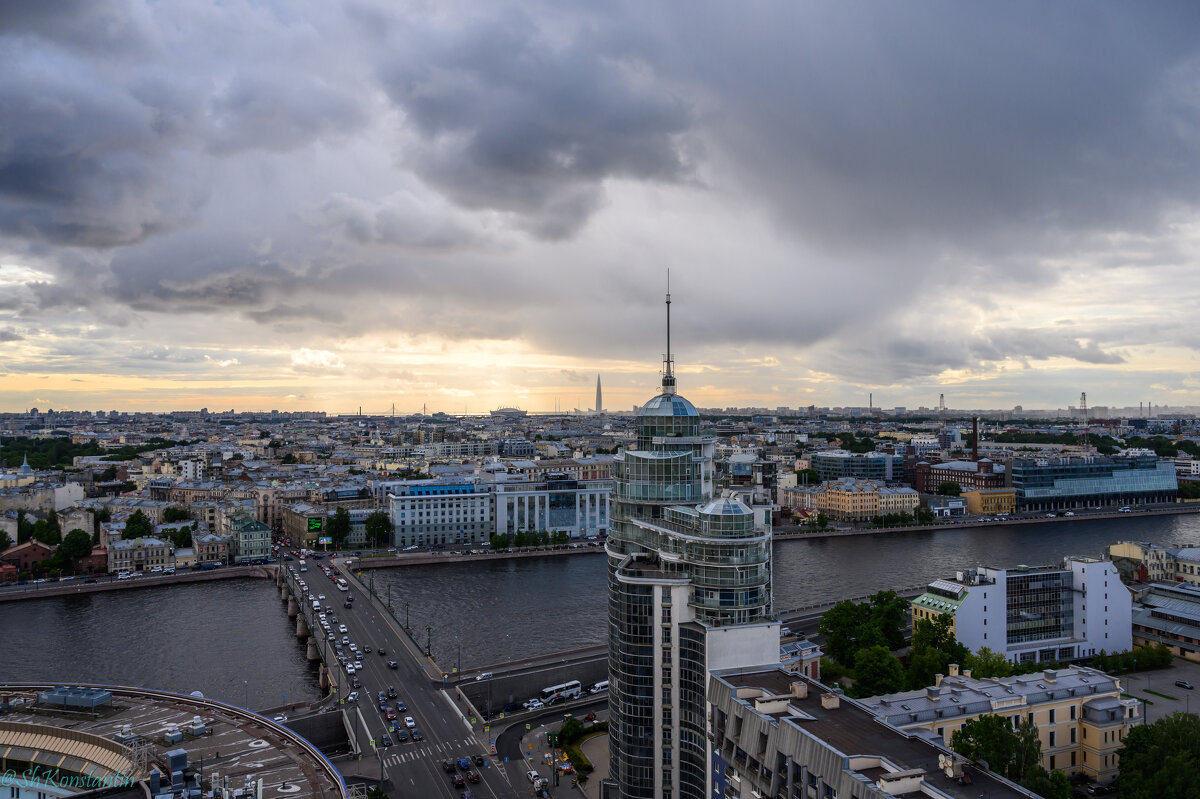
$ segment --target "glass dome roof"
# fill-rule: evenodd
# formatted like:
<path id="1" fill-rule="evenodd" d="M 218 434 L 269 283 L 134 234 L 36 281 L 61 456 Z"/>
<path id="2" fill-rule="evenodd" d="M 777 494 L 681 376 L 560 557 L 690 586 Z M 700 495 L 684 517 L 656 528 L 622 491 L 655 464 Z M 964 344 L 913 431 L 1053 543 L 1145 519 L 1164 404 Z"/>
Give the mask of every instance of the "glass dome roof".
<path id="1" fill-rule="evenodd" d="M 750 508 L 738 499 L 724 497 L 713 500 L 699 510 L 702 515 L 740 515 L 749 514 L 753 512 Z"/>
<path id="2" fill-rule="evenodd" d="M 686 399 L 678 395 L 663 393 L 651 399 L 643 405 L 639 411 L 638 416 L 685 416 L 698 417 L 698 413 L 694 406 Z"/>

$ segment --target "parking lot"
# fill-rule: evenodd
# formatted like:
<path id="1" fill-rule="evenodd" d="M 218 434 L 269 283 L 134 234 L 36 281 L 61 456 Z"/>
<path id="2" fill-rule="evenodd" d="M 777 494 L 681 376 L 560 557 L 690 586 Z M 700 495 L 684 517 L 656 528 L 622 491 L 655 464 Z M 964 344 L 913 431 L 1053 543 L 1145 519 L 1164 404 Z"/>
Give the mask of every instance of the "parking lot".
<path id="1" fill-rule="evenodd" d="M 1126 693 L 1144 702 L 1143 710 L 1147 724 L 1180 711 L 1200 713 L 1200 687 L 1189 690 L 1175 685 L 1176 680 L 1188 681 L 1194 686 L 1200 686 L 1200 663 L 1190 662 L 1176 658 L 1173 668 L 1122 675 L 1119 678 Z M 1147 693 L 1148 689 L 1157 693 Z"/>

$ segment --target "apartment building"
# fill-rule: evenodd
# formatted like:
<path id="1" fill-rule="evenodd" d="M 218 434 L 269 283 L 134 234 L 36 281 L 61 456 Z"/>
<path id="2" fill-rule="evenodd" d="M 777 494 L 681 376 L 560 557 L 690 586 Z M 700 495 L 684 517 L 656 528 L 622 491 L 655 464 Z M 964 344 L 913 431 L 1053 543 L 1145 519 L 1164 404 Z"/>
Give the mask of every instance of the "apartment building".
<path id="1" fill-rule="evenodd" d="M 1115 780 L 1119 769 L 1118 752 L 1130 730 L 1144 721 L 1138 699 L 1123 698 L 1121 681 L 1092 668 L 1076 666 L 1005 678 L 977 679 L 952 664 L 946 677 L 939 676 L 935 685 L 924 689 L 868 698 L 859 700 L 881 720 L 905 732 L 924 731 L 931 733 L 948 746 L 952 735 L 968 721 L 990 714 L 1005 717 L 1015 725 L 1026 718 L 1037 726 L 1042 748 L 1042 766 L 1048 770 L 1061 769 L 1069 775 L 1083 774 L 1103 784 Z"/>

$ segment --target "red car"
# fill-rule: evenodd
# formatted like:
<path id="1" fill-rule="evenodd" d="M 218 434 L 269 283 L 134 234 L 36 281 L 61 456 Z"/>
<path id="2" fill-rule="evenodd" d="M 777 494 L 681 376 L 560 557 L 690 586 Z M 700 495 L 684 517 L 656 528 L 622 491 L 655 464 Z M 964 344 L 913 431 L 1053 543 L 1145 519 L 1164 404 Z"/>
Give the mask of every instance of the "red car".
<path id="1" fill-rule="evenodd" d="M 480 776 L 476 771 L 471 771 L 466 773 L 466 779 L 470 782 L 474 784 L 480 782 Z"/>
<path id="2" fill-rule="evenodd" d="M 388 721 L 393 721 L 397 719 L 397 715 L 395 711 L 390 708 L 386 713 L 386 717 Z"/>

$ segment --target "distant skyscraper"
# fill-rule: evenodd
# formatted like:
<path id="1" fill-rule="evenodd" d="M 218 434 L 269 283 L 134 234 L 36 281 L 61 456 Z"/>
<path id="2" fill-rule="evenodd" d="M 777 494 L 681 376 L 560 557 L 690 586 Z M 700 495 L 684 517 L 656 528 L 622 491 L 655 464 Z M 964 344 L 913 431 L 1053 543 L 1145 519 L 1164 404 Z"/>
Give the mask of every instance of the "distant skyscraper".
<path id="1" fill-rule="evenodd" d="M 598 373 L 597 379 L 595 405 L 594 411 L 598 414 L 603 412 L 602 396 L 600 375 Z"/>
<path id="2" fill-rule="evenodd" d="M 713 498 L 715 438 L 702 436 L 696 407 L 676 393 L 669 334 L 670 294 L 667 298 L 668 344 L 660 393 L 638 410 L 636 448 L 615 455 L 615 480 L 609 538 L 606 543 L 609 574 L 609 637 L 610 781 L 621 799 L 706 799 L 710 794 L 710 745 L 707 735 L 706 688 L 709 670 L 779 662 L 779 624 L 773 620 L 771 596 L 771 535 L 768 521 L 756 526 L 754 510 L 735 497 Z"/>

